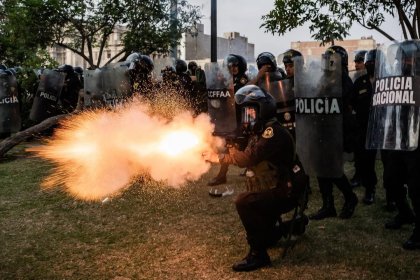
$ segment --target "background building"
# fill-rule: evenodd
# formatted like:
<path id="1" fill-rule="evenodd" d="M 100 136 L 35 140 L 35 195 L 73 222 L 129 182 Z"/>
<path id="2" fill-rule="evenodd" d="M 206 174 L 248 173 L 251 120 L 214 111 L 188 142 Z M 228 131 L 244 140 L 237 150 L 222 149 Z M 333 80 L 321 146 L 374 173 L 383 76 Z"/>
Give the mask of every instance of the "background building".
<path id="1" fill-rule="evenodd" d="M 179 49 L 179 57 L 184 60 L 190 61 L 188 60 L 210 61 L 210 45 L 211 36 L 207 34 L 204 34 L 204 24 L 198 24 L 193 34 L 188 34 L 184 33 L 181 40 Z M 238 32 L 228 32 L 222 37 L 217 38 L 217 60 L 223 60 L 227 55 L 232 53 L 242 55 L 248 62 L 255 62 L 255 48 L 254 44 L 248 42 L 248 38 L 240 35 Z"/>
<path id="2" fill-rule="evenodd" d="M 195 60 L 201 65 L 210 61 L 210 35 L 204 33 L 204 24 L 198 24 L 194 34 L 183 34 L 178 49 L 178 58 L 188 61 Z M 228 32 L 222 37 L 217 37 L 217 56 L 218 60 L 223 60 L 228 54 L 233 53 L 243 55 L 248 62 L 255 62 L 254 49 L 254 44 L 248 42 L 248 38 L 240 35 L 238 32 Z M 88 63 L 80 56 L 69 50 L 59 46 L 55 46 L 48 49 L 50 54 L 59 64 L 68 64 L 74 66 L 80 66 L 85 69 L 88 67 Z M 122 46 L 121 37 L 124 31 L 124 27 L 116 27 L 114 32 L 110 37 L 102 54 L 100 66 L 102 66 L 112 57 L 122 50 Z M 99 54 L 99 48 L 93 48 L 93 60 L 97 61 Z M 150 55 L 153 59 L 168 56 L 154 53 Z M 113 62 L 116 62 L 120 59 L 116 58 Z M 119 57 L 121 59 L 123 55 Z"/>
<path id="3" fill-rule="evenodd" d="M 356 39 L 339 41 L 335 41 L 334 44 L 345 48 L 348 53 L 349 57 L 349 69 L 350 71 L 354 70 L 354 62 L 353 64 L 355 53 L 359 50 L 368 50 L 376 48 L 377 44 L 375 40 L 371 37 L 361 37 L 361 39 Z M 332 44 L 326 44 L 322 46 L 319 41 L 299 41 L 291 43 L 291 48 L 300 51 L 308 62 L 312 59 L 319 59 L 325 51 Z M 279 60 L 280 54 L 278 58 Z"/>

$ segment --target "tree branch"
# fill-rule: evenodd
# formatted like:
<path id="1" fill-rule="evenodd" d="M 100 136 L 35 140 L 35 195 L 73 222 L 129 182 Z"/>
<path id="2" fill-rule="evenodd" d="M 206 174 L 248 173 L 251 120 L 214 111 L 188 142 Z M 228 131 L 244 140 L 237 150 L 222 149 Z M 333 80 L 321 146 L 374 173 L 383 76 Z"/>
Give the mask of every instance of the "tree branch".
<path id="1" fill-rule="evenodd" d="M 7 152 L 15 146 L 31 137 L 32 136 L 37 134 L 51 127 L 56 124 L 61 120 L 69 116 L 71 114 L 63 114 L 61 115 L 54 116 L 45 120 L 40 123 L 29 128 L 23 131 L 21 131 L 3 140 L 0 144 L 0 158 L 4 156 Z"/>

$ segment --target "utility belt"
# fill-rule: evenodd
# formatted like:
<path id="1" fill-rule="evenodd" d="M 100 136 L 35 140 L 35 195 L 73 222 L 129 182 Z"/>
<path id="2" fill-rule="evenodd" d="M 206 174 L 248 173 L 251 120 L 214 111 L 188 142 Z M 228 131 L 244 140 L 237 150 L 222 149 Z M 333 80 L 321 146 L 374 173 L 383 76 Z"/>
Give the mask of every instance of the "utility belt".
<path id="1" fill-rule="evenodd" d="M 267 190 L 272 189 L 278 187 L 278 183 L 277 172 L 276 168 L 272 167 L 267 161 L 264 161 L 251 168 L 248 168 L 246 172 L 246 190 L 250 192 L 255 192 Z"/>

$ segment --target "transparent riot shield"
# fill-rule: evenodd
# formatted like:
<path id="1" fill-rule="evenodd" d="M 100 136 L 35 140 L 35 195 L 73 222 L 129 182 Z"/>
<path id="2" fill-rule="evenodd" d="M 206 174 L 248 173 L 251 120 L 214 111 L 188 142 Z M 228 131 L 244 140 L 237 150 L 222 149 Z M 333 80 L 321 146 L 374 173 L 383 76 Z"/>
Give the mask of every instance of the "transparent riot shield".
<path id="1" fill-rule="evenodd" d="M 415 150 L 418 146 L 419 137 L 420 99 L 420 40 L 409 40 L 397 43 L 382 46 L 377 50 L 375 69 L 374 94 L 372 98 L 372 106 L 369 117 L 367 137 L 366 140 L 366 148 L 373 149 L 405 150 L 410 151 Z"/>
<path id="2" fill-rule="evenodd" d="M 85 97 L 85 105 L 87 106 L 98 107 L 98 103 L 103 106 L 111 107 L 123 103 L 129 95 L 130 91 L 130 84 L 127 70 L 128 70 L 127 66 L 123 64 L 118 63 L 116 64 L 111 64 L 98 69 L 85 71 L 84 83 Z"/>
<path id="3" fill-rule="evenodd" d="M 17 84 L 15 76 L 6 73 L 0 70 L 0 133 L 14 133 L 19 131 L 21 127 L 20 107 L 18 97 Z"/>
<path id="4" fill-rule="evenodd" d="M 273 75 L 271 72 L 265 79 L 258 84 L 262 88 L 271 94 L 275 98 L 277 106 L 276 112 L 277 112 L 276 116 L 279 122 L 290 131 L 291 131 L 294 136 L 295 122 L 295 101 L 293 80 L 289 79 L 280 79 L 283 78 L 279 75 Z"/>
<path id="5" fill-rule="evenodd" d="M 154 67 L 153 72 L 153 76 L 154 80 L 158 81 L 162 81 L 163 77 L 163 75 L 167 67 L 174 67 L 174 59 L 170 57 L 159 57 L 161 58 L 157 58 L 153 59 Z"/>
<path id="6" fill-rule="evenodd" d="M 39 85 L 34 99 L 29 118 L 36 122 L 40 122 L 48 118 L 58 114 L 58 102 L 60 98 L 60 95 L 64 85 L 65 77 L 65 73 L 61 72 L 58 72 L 54 70 L 46 69 L 41 76 Z"/>
<path id="7" fill-rule="evenodd" d="M 295 63 L 295 79 L 294 81 L 296 109 L 296 146 L 298 155 L 307 173 L 319 177 L 340 177 L 343 173 L 343 145 L 342 86 L 341 59 L 338 53 L 328 57 L 323 56 L 321 60 L 311 62 L 311 69 L 318 69 L 315 71 L 305 70 L 302 63 Z M 315 63 L 319 64 L 315 68 Z"/>
<path id="8" fill-rule="evenodd" d="M 235 137 L 237 130 L 237 113 L 235 103 L 233 86 L 232 77 L 226 69 L 216 63 L 210 63 L 205 65 L 205 66 L 208 100 L 208 113 L 215 126 L 214 135 L 225 137 Z"/>

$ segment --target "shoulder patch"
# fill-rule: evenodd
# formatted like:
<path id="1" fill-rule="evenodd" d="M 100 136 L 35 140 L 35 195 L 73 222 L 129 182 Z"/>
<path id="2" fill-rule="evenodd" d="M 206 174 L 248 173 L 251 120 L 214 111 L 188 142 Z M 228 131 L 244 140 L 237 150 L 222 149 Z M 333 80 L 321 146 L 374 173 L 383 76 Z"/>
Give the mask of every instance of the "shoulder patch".
<path id="1" fill-rule="evenodd" d="M 267 127 L 264 132 L 263 131 L 262 137 L 268 139 L 268 138 L 272 138 L 274 135 L 273 128 L 271 127 Z"/>
<path id="2" fill-rule="evenodd" d="M 246 84 L 248 82 L 246 78 L 245 79 L 244 77 L 240 79 L 240 83 L 242 84 Z"/>

